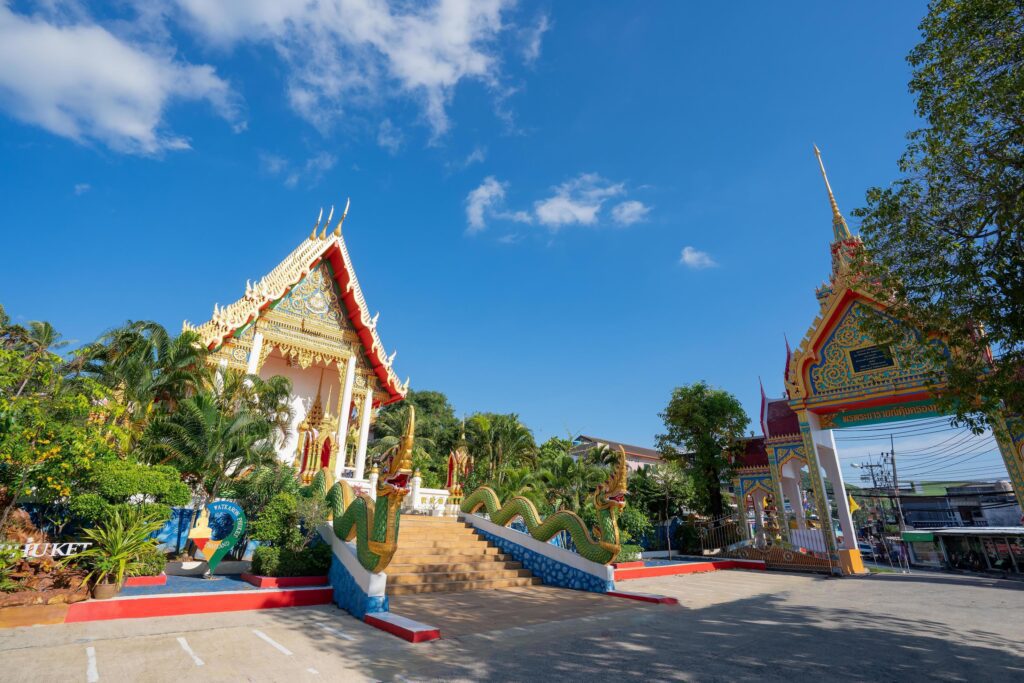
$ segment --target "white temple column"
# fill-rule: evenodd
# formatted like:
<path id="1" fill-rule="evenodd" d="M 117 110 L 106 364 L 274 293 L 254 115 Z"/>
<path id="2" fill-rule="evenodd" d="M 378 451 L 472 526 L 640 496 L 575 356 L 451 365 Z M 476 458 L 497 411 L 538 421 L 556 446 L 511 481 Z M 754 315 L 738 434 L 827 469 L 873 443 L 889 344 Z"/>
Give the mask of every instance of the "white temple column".
<path id="1" fill-rule="evenodd" d="M 337 442 L 338 448 L 335 464 L 334 480 L 340 479 L 344 468 L 348 431 L 348 423 L 351 411 L 352 394 L 355 376 L 356 362 L 354 353 L 347 360 L 344 386 L 339 407 Z"/>
<path id="2" fill-rule="evenodd" d="M 262 349 L 263 337 L 262 332 L 256 331 L 253 338 L 251 350 L 248 358 L 246 372 L 250 375 L 257 375 L 259 368 L 259 360 Z"/>
<path id="3" fill-rule="evenodd" d="M 832 440 L 832 448 L 826 447 L 819 444 L 818 451 L 819 461 L 824 469 L 833 489 L 833 496 L 837 509 L 838 522 L 843 533 L 843 542 L 839 544 L 840 548 L 849 550 L 857 548 L 856 536 L 851 513 L 849 507 L 849 498 L 846 491 L 836 450 Z M 828 438 L 832 438 L 831 431 Z"/>
<path id="4" fill-rule="evenodd" d="M 359 412 L 360 418 L 360 423 L 358 443 L 355 466 L 355 478 L 361 480 L 364 475 L 369 434 L 373 405 L 372 407 L 373 395 L 372 388 L 368 386 L 364 400 Z"/>
<path id="5" fill-rule="evenodd" d="M 802 497 L 799 486 L 799 481 L 792 477 L 784 476 L 780 479 L 784 495 L 789 501 L 793 512 L 798 530 L 807 530 L 806 521 L 803 506 Z"/>

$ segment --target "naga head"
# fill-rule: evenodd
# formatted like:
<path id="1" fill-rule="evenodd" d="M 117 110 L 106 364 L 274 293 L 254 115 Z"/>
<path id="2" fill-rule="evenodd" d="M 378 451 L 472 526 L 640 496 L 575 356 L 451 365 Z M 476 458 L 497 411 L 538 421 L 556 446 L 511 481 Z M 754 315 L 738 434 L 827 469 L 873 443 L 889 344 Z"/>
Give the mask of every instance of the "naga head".
<path id="1" fill-rule="evenodd" d="M 620 445 L 618 457 L 609 478 L 594 491 L 594 504 L 598 510 L 621 509 L 626 505 L 625 497 L 628 492 L 627 485 L 628 469 L 626 463 L 626 456 L 624 448 Z"/>
<path id="2" fill-rule="evenodd" d="M 377 486 L 377 496 L 396 496 L 400 499 L 410 491 L 410 480 L 412 473 L 412 460 L 415 425 L 415 407 L 410 403 L 409 408 L 409 416 L 406 430 L 397 446 L 390 451 L 381 464 L 381 471 Z"/>

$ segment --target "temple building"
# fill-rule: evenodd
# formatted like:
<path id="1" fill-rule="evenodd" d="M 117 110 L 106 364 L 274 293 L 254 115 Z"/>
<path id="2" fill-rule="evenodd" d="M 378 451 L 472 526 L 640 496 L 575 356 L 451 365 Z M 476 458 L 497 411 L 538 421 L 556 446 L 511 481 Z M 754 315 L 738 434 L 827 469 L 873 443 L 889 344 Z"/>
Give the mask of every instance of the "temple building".
<path id="1" fill-rule="evenodd" d="M 408 389 L 408 379 L 402 384 L 392 368 L 396 353 L 387 354 L 376 330 L 379 313 L 371 316 L 341 233 L 348 210 L 348 204 L 332 231 L 333 208 L 324 223 L 322 210 L 310 234 L 267 275 L 255 282 L 246 282 L 243 297 L 225 306 L 214 305 L 212 319 L 196 327 L 186 322 L 183 327 L 195 331 L 213 352 L 212 360 L 220 369 L 231 368 L 264 378 L 280 375 L 291 380 L 293 417 L 289 431 L 277 450 L 281 460 L 293 464 L 306 481 L 322 467 L 328 467 L 335 479 L 365 479 L 367 447 L 376 408 L 404 399 Z"/>
<path id="2" fill-rule="evenodd" d="M 936 398 L 945 388 L 945 369 L 935 359 L 949 353 L 945 339 L 939 334 L 927 334 L 891 314 L 889 296 L 861 277 L 852 264 L 865 250 L 861 238 L 852 234 L 831 191 L 819 150 L 815 149 L 832 214 L 831 274 L 815 291 L 820 311 L 795 351 L 787 345 L 784 371 L 785 397 L 767 398 L 762 387 L 761 436 L 748 440 L 734 461 L 735 477 L 732 482 L 748 547 L 739 550 L 754 558 L 758 547 L 770 546 L 774 553 L 763 556 L 784 565 L 820 566 L 846 575 L 863 571 L 833 431 L 846 427 L 872 425 L 943 415 Z M 988 415 L 1017 500 L 1024 501 L 1024 418 L 997 410 Z M 753 530 L 745 523 L 752 508 Z M 881 340 L 872 330 L 887 329 Z"/>

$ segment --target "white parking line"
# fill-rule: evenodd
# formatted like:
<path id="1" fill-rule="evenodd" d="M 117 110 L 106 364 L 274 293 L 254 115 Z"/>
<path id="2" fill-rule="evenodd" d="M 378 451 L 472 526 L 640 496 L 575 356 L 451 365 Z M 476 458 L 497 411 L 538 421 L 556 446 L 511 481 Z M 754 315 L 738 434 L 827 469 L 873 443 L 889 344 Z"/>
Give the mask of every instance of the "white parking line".
<path id="1" fill-rule="evenodd" d="M 289 649 L 274 640 L 261 631 L 253 628 L 253 633 L 284 654 L 290 656 L 293 654 Z"/>
<path id="2" fill-rule="evenodd" d="M 99 681 L 99 677 L 94 647 L 86 647 L 87 664 L 86 679 L 88 683 L 95 683 Z"/>
<path id="3" fill-rule="evenodd" d="M 197 667 L 205 666 L 203 660 L 196 655 L 187 642 L 186 638 L 182 637 L 177 637 L 178 642 L 182 648 L 192 659 Z"/>
<path id="4" fill-rule="evenodd" d="M 346 640 L 353 641 L 354 639 L 353 637 L 347 634 L 342 631 L 326 625 L 324 624 L 319 624 L 320 628 L 331 634 L 335 636 Z"/>

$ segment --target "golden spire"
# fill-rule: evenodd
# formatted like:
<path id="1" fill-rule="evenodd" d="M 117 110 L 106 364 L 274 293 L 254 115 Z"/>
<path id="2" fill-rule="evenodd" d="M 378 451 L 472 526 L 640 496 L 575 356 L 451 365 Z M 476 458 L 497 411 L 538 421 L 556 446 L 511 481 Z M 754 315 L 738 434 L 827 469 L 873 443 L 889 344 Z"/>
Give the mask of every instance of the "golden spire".
<path id="1" fill-rule="evenodd" d="M 840 211 L 829 183 L 822 159 L 820 150 L 814 144 L 814 150 L 827 190 L 833 216 L 833 228 L 835 241 L 840 241 L 851 238 L 852 235 L 845 220 Z"/>
<path id="2" fill-rule="evenodd" d="M 310 239 L 315 239 L 316 235 L 316 232 L 319 227 L 323 214 L 323 210 L 321 206 L 318 218 L 311 232 Z"/>
<path id="3" fill-rule="evenodd" d="M 324 413 L 322 402 L 321 394 L 323 375 L 323 370 L 322 368 L 318 387 L 317 394 L 311 407 L 307 418 L 310 426 L 315 429 L 319 429 Z"/>
<path id="4" fill-rule="evenodd" d="M 343 212 L 341 217 L 333 233 L 334 237 L 341 237 L 341 232 L 342 226 L 345 219 L 349 210 L 350 202 L 350 198 L 348 198 Z"/>

